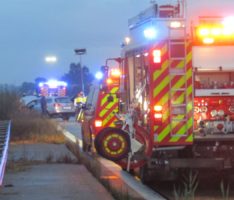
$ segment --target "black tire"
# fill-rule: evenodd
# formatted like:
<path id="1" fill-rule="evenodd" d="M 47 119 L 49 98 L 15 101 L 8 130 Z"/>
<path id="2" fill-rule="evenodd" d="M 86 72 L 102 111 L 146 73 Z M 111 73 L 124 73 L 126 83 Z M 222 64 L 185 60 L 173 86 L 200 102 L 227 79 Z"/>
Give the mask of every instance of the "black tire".
<path id="1" fill-rule="evenodd" d="M 130 150 L 130 139 L 128 133 L 122 130 L 121 129 L 108 127 L 109 128 L 105 128 L 99 132 L 95 139 L 94 144 L 98 154 L 107 159 L 114 161 L 118 161 L 122 159 L 127 157 Z"/>

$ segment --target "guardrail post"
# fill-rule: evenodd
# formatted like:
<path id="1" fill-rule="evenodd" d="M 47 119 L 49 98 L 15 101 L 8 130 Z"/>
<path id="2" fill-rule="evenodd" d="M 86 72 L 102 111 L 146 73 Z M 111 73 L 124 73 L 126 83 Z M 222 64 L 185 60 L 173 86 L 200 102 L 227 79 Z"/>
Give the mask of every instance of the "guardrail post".
<path id="1" fill-rule="evenodd" d="M 11 121 L 0 121 L 0 186 L 2 186 L 5 170 L 6 166 L 8 150 L 10 137 Z"/>

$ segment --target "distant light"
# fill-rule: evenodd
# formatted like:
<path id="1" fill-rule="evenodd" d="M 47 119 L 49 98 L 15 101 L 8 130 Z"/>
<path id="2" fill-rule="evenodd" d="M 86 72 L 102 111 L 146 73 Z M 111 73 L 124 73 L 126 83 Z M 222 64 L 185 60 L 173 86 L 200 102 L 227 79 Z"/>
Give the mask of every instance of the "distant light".
<path id="1" fill-rule="evenodd" d="M 144 34 L 145 38 L 150 39 L 155 39 L 157 35 L 157 32 L 155 28 L 151 27 L 149 28 L 148 28 L 144 30 Z"/>
<path id="2" fill-rule="evenodd" d="M 139 54 L 137 54 L 136 57 L 137 58 L 141 57 L 141 55 Z"/>
<path id="3" fill-rule="evenodd" d="M 131 42 L 131 38 L 129 37 L 125 37 L 125 44 L 127 45 Z"/>
<path id="4" fill-rule="evenodd" d="M 96 79 L 101 80 L 103 77 L 103 73 L 101 72 L 97 72 L 95 75 Z"/>
<path id="5" fill-rule="evenodd" d="M 150 54 L 147 52 L 145 52 L 144 55 L 146 57 Z"/>
<path id="6" fill-rule="evenodd" d="M 49 84 L 47 85 L 51 88 L 57 88 L 58 86 L 58 81 L 54 80 L 50 80 L 45 84 Z"/>
<path id="7" fill-rule="evenodd" d="M 57 57 L 55 56 L 49 56 L 45 57 L 45 62 L 49 63 L 53 63 L 57 62 Z"/>
<path id="8" fill-rule="evenodd" d="M 43 83 L 44 82 L 39 83 L 39 86 L 42 87 L 44 85 L 48 85 L 49 88 L 56 88 L 60 86 L 65 87 L 67 87 L 67 83 L 63 81 L 51 80 L 48 81 Z"/>

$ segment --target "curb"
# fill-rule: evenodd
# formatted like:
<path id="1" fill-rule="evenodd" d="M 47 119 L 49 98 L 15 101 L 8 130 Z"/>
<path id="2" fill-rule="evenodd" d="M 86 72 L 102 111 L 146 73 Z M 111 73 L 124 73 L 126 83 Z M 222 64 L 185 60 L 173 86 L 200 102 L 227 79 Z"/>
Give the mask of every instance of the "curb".
<path id="1" fill-rule="evenodd" d="M 158 194 L 154 191 L 150 189 L 139 181 L 137 181 L 128 173 L 122 170 L 119 166 L 112 162 L 103 158 L 97 157 L 99 156 L 92 155 L 86 152 L 83 152 L 82 147 L 82 141 L 71 133 L 63 129 L 63 132 L 67 140 L 66 144 L 68 149 L 77 157 L 77 159 L 81 161 L 93 175 L 95 177 L 100 181 L 113 196 L 114 198 L 124 200 L 124 199 L 141 200 L 166 200 L 162 196 Z"/>

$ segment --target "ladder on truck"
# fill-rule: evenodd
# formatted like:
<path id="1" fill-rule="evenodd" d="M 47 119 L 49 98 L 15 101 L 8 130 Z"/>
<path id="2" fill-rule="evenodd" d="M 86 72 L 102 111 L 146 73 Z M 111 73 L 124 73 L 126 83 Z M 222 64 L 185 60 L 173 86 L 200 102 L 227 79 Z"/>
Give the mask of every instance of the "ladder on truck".
<path id="1" fill-rule="evenodd" d="M 187 124 L 188 118 L 188 106 L 187 108 L 188 100 L 188 94 L 187 71 L 187 63 L 186 59 L 187 51 L 187 47 L 188 41 L 186 35 L 186 24 L 184 18 L 180 18 L 180 21 L 183 26 L 175 28 L 169 27 L 168 49 L 169 51 L 169 74 L 170 78 L 169 85 L 169 101 L 170 115 L 171 137 L 184 137 L 188 135 L 188 128 Z"/>

